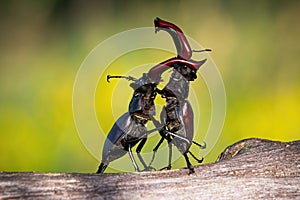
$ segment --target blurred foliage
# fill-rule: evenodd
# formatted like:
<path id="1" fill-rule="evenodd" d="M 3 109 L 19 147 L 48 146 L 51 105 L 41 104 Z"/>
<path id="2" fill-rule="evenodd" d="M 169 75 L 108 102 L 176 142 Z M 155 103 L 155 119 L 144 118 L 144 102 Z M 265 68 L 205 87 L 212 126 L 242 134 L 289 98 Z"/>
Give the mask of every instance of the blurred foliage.
<path id="1" fill-rule="evenodd" d="M 267 0 L 244 1 L 228 0 L 198 1 L 186 0 L 160 1 L 156 0 L 130 1 L 115 0 L 111 1 L 48 0 L 38 1 L 2 0 L 0 8 L 0 120 L 0 171 L 82 172 L 94 172 L 99 163 L 86 151 L 77 134 L 72 115 L 72 89 L 76 74 L 83 60 L 97 44 L 114 34 L 136 27 L 152 26 L 153 19 L 157 16 L 175 23 L 203 46 L 214 49 L 211 55 L 221 72 L 227 92 L 227 116 L 222 134 L 215 148 L 206 158 L 206 162 L 212 162 L 225 147 L 243 138 L 256 137 L 285 141 L 300 139 L 300 92 L 300 72 L 299 63 L 300 45 L 299 41 L 300 29 L 299 1 Z M 111 113 L 107 113 L 106 123 L 109 128 L 114 122 Z M 109 90 L 114 86 L 107 86 L 102 95 L 110 95 Z M 96 104 L 97 113 L 101 112 L 102 104 Z M 102 99 L 98 91 L 96 100 Z M 129 99 L 132 91 L 128 90 Z M 123 63 L 129 66 L 132 63 Z M 184 167 L 182 163 L 178 167 Z M 142 61 L 140 56 L 137 60 Z"/>

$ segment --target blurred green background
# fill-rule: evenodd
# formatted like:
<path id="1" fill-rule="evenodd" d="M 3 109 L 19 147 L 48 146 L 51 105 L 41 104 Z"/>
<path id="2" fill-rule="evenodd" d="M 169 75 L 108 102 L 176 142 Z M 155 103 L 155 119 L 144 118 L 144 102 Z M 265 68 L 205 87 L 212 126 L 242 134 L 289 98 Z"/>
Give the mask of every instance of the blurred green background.
<path id="1" fill-rule="evenodd" d="M 227 115 L 222 134 L 215 148 L 207 157 L 206 162 L 212 162 L 225 147 L 243 138 L 256 137 L 285 141 L 300 139 L 300 70 L 299 66 L 300 60 L 300 1 L 267 0 L 241 1 L 228 0 L 198 1 L 184 0 L 161 1 L 157 0 L 129 1 L 116 0 L 112 1 L 48 0 L 39 1 L 27 0 L 1 0 L 0 6 L 0 171 L 78 172 L 94 172 L 99 163 L 88 153 L 78 137 L 72 114 L 72 90 L 77 71 L 84 59 L 95 46 L 112 35 L 132 28 L 153 26 L 153 19 L 157 16 L 177 24 L 191 37 L 205 47 L 213 49 L 211 56 L 217 65 L 222 75 L 227 95 Z M 113 119 L 108 118 L 108 128 L 113 124 Z M 101 105 L 96 105 L 97 110 L 101 112 Z"/>

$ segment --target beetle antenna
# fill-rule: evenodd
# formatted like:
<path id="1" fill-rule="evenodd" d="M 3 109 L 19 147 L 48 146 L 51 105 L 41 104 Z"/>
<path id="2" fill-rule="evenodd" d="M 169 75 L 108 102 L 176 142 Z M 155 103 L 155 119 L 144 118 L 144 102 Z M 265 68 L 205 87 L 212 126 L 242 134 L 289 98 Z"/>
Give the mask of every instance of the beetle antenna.
<path id="1" fill-rule="evenodd" d="M 107 80 L 108 84 L 110 81 L 108 81 L 112 78 L 123 78 L 129 81 L 136 81 L 137 79 L 131 76 L 115 76 L 107 75 Z"/>
<path id="2" fill-rule="evenodd" d="M 211 49 L 205 49 L 201 50 L 192 50 L 192 52 L 199 52 L 212 51 Z"/>

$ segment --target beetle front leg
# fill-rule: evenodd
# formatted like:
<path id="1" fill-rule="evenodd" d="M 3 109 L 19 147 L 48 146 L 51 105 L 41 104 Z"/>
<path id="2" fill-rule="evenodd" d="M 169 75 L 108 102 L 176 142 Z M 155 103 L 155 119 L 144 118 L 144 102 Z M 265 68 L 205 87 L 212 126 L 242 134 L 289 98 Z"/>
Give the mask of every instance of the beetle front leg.
<path id="1" fill-rule="evenodd" d="M 133 156 L 131 148 L 131 145 L 128 145 L 128 149 L 127 149 L 131 160 L 136 171 L 140 172 L 140 170 Z"/>

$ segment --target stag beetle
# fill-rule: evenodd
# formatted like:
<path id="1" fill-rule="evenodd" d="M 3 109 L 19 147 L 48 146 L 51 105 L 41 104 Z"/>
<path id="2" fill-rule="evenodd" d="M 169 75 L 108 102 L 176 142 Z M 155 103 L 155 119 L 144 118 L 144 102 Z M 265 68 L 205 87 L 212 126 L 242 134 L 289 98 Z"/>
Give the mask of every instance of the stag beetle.
<path id="1" fill-rule="evenodd" d="M 196 158 L 189 150 L 192 143 L 196 144 L 202 148 L 204 147 L 193 141 L 193 112 L 190 104 L 187 99 L 189 87 L 189 82 L 197 78 L 196 72 L 206 59 L 198 62 L 190 59 L 192 55 L 192 51 L 182 31 L 175 25 L 157 18 L 155 21 L 155 33 L 161 28 L 166 28 L 173 38 L 177 50 L 178 56 L 165 61 L 151 68 L 148 73 L 144 73 L 142 77 L 138 79 L 128 76 L 107 76 L 107 82 L 111 78 L 124 78 L 134 82 L 129 85 L 135 90 L 129 105 L 129 111 L 122 115 L 115 123 L 109 133 L 105 141 L 102 153 L 102 160 L 97 173 L 103 173 L 107 167 L 109 163 L 123 156 L 128 152 L 136 172 L 140 170 L 132 154 L 132 147 L 139 143 L 136 152 L 145 170 L 153 169 L 151 166 L 156 151 L 165 138 L 169 144 L 169 168 L 171 168 L 172 141 L 186 159 L 187 165 L 190 170 L 190 173 L 194 172 L 193 167 L 190 163 L 186 153 L 189 153 L 199 162 L 203 161 Z M 154 149 L 153 157 L 148 167 L 140 154 L 140 152 L 147 139 L 148 133 L 158 130 L 162 138 Z M 155 111 L 154 99 L 157 93 L 161 94 L 163 98 L 166 98 L 166 105 L 161 115 L 161 123 L 154 119 Z M 170 80 L 163 90 L 160 90 L 156 87 L 161 80 L 161 74 L 165 71 L 173 67 L 173 72 Z M 152 120 L 156 127 L 155 130 L 147 131 L 145 124 Z"/>
<path id="2" fill-rule="evenodd" d="M 134 92 L 132 98 L 129 104 L 129 110 L 116 121 L 109 133 L 105 141 L 102 153 L 102 160 L 97 172 L 98 173 L 103 173 L 107 167 L 109 163 L 123 156 L 128 152 L 131 160 L 136 171 L 140 171 L 140 170 L 133 156 L 131 148 L 132 149 L 138 142 L 139 144 L 136 150 L 138 156 L 145 170 L 150 170 L 154 168 L 147 166 L 140 153 L 147 139 L 148 134 L 154 131 L 162 128 L 159 124 L 156 129 L 147 132 L 146 125 L 149 120 L 154 120 L 155 110 L 154 100 L 158 91 L 157 86 L 161 79 L 162 72 L 174 65 L 178 59 L 174 58 L 165 61 L 155 66 L 155 70 L 151 70 L 147 73 L 144 73 L 142 77 L 138 79 L 130 76 L 107 76 L 107 82 L 111 78 L 124 78 L 134 82 L 129 85 L 134 89 Z"/>
<path id="3" fill-rule="evenodd" d="M 97 172 L 98 173 L 103 173 L 107 167 L 109 163 L 123 156 L 128 152 L 131 160 L 136 171 L 140 171 L 140 170 L 133 156 L 131 148 L 140 142 L 139 147 L 138 145 L 137 150 L 138 156 L 145 169 L 147 167 L 144 161 L 139 152 L 143 145 L 146 141 L 148 133 L 145 124 L 150 120 L 150 116 L 155 115 L 155 110 L 154 101 L 156 94 L 156 85 L 150 82 L 148 74 L 144 73 L 142 77 L 138 79 L 134 78 L 130 76 L 127 77 L 123 76 L 107 76 L 107 82 L 111 78 L 125 78 L 134 82 L 129 85 L 135 90 L 129 105 L 129 111 L 122 115 L 115 123 L 109 133 L 105 141 L 102 153 L 102 160 Z"/>
<path id="4" fill-rule="evenodd" d="M 192 157 L 200 163 L 204 160 L 203 159 L 199 159 L 189 150 L 192 143 L 193 143 L 200 147 L 201 149 L 206 148 L 206 144 L 201 145 L 194 141 L 193 141 L 194 133 L 193 110 L 187 98 L 189 91 L 189 84 L 197 78 L 197 70 L 205 63 L 207 59 L 199 61 L 191 60 L 192 52 L 212 51 L 210 49 L 198 50 L 191 50 L 190 46 L 185 36 L 180 28 L 169 22 L 156 18 L 154 21 L 155 31 L 164 30 L 168 32 L 172 37 L 177 50 L 177 61 L 172 66 L 173 72 L 168 83 L 159 93 L 167 100 L 160 117 L 163 128 L 159 132 L 162 137 L 161 139 L 153 150 L 153 154 L 152 159 L 149 165 L 150 167 L 154 159 L 155 153 L 165 138 L 168 142 L 169 148 L 169 163 L 166 169 L 171 169 L 172 151 L 172 142 L 184 156 L 190 173 L 194 173 L 194 168 L 190 162 L 187 154 L 190 153 Z M 157 121 L 153 120 L 156 126 L 161 126 L 161 124 Z M 150 70 L 156 71 L 155 67 Z"/>

